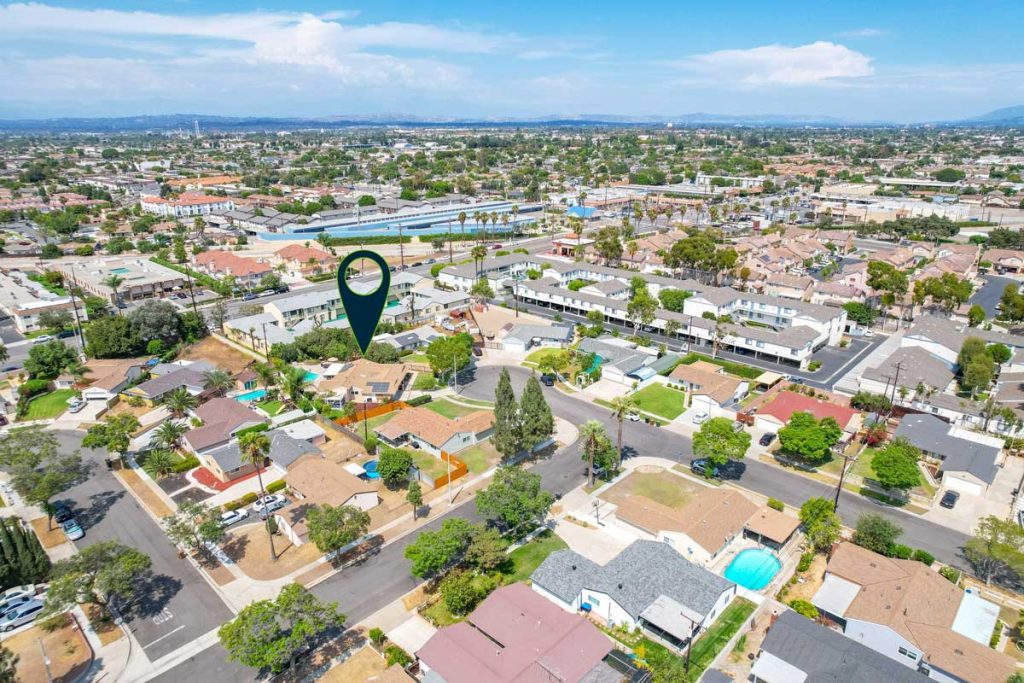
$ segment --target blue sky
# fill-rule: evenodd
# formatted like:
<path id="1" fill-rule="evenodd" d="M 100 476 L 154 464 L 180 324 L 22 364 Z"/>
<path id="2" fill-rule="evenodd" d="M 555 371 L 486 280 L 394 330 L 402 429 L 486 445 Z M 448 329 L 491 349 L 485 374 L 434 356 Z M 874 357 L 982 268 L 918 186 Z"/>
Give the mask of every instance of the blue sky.
<path id="1" fill-rule="evenodd" d="M 1024 55 L 1021 50 L 1024 2 L 864 1 L 838 3 L 748 2 L 711 3 L 652 0 L 643 3 L 485 0 L 437 2 L 389 1 L 344 5 L 315 1 L 250 3 L 231 0 L 192 0 L 12 3 L 0 2 L 0 117 L 109 116 L 189 112 L 228 115 L 303 116 L 394 113 L 468 117 L 597 114 L 644 116 L 691 113 L 824 115 L 853 120 L 921 121 L 960 118 L 1024 102 Z"/>

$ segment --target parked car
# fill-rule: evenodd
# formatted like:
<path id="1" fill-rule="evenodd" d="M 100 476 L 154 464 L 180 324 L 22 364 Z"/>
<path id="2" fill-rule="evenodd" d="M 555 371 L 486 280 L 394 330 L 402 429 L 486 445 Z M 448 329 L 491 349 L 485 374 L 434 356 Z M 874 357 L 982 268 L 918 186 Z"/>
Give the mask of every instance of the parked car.
<path id="1" fill-rule="evenodd" d="M 48 334 L 44 334 L 34 338 L 32 341 L 33 344 L 40 344 L 48 342 L 53 340 L 56 338 L 53 336 Z"/>
<path id="2" fill-rule="evenodd" d="M 27 595 L 19 595 L 11 598 L 2 604 L 0 604 L 0 620 L 2 620 L 5 615 L 13 611 L 20 606 L 32 601 L 35 599 L 35 593 Z"/>
<path id="3" fill-rule="evenodd" d="M 947 509 L 953 509 L 955 506 L 960 496 L 958 492 L 947 490 L 940 500 L 940 506 Z"/>
<path id="4" fill-rule="evenodd" d="M 77 397 L 74 397 L 68 401 L 69 409 L 70 412 L 75 413 L 79 412 L 86 406 L 86 402 L 82 399 Z"/>
<path id="5" fill-rule="evenodd" d="M 692 419 L 692 423 L 696 425 L 704 424 L 709 418 L 709 413 L 702 411 L 695 414 Z"/>
<path id="6" fill-rule="evenodd" d="M 626 415 L 628 420 L 633 422 L 637 422 L 641 421 L 641 417 L 639 413 L 635 412 L 631 412 Z"/>
<path id="7" fill-rule="evenodd" d="M 284 496 L 277 494 L 270 494 L 256 501 L 252 507 L 252 511 L 262 518 L 266 518 L 269 513 L 277 510 L 285 506 L 288 501 Z"/>
<path id="8" fill-rule="evenodd" d="M 481 357 L 483 354 L 481 348 L 478 346 L 474 346 L 473 345 L 472 350 L 473 355 L 477 357 Z"/>
<path id="9" fill-rule="evenodd" d="M 230 526 L 239 522 L 247 518 L 249 513 L 247 509 L 243 508 L 238 509 L 225 512 L 221 515 L 220 523 L 222 527 Z"/>
<path id="10" fill-rule="evenodd" d="M 775 433 L 769 433 L 764 434 L 759 440 L 759 444 L 764 447 L 771 445 L 776 437 Z"/>
<path id="11" fill-rule="evenodd" d="M 43 600 L 30 600 L 8 612 L 0 619 L 0 629 L 6 632 L 33 621 L 38 617 L 44 606 Z"/>
<path id="12" fill-rule="evenodd" d="M 62 529 L 66 537 L 70 541 L 78 540 L 84 537 L 84 532 L 78 523 L 74 518 L 72 518 L 65 521 L 61 524 Z"/>
<path id="13" fill-rule="evenodd" d="M 555 375 L 548 373 L 544 373 L 546 374 L 542 374 L 540 380 L 543 385 L 550 387 L 554 386 L 556 379 Z"/>
<path id="14" fill-rule="evenodd" d="M 706 459 L 700 458 L 701 459 L 696 459 L 691 462 L 691 469 L 702 476 L 706 476 L 707 469 L 710 465 L 711 470 L 710 471 L 712 477 L 719 477 L 720 473 L 718 466 L 709 464 Z"/>
<path id="15" fill-rule="evenodd" d="M 73 518 L 73 512 L 65 503 L 61 502 L 54 503 L 53 510 L 54 513 L 53 518 L 58 524 Z"/>
<path id="16" fill-rule="evenodd" d="M 242 296 L 242 300 L 245 301 L 250 301 L 256 299 L 258 295 L 254 293 L 250 292 L 248 292 Z"/>
<path id="17" fill-rule="evenodd" d="M 15 606 L 23 603 L 34 598 L 36 594 L 36 586 L 33 584 L 25 584 L 27 585 L 16 586 L 9 589 L 0 594 L 0 616 Z"/>

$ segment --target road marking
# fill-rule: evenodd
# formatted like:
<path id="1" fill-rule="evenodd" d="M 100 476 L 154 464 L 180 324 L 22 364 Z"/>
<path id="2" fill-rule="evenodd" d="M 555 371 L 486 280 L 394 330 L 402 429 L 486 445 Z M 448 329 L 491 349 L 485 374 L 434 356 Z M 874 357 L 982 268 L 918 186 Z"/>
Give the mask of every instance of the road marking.
<path id="1" fill-rule="evenodd" d="M 154 623 L 158 625 L 162 624 L 172 619 L 173 615 L 170 610 L 165 607 L 160 612 L 160 613 L 152 618 Z"/>
<path id="2" fill-rule="evenodd" d="M 183 624 L 173 630 L 141 647 L 144 649 L 148 648 L 154 645 L 160 641 L 164 639 L 185 628 L 186 626 Z"/>

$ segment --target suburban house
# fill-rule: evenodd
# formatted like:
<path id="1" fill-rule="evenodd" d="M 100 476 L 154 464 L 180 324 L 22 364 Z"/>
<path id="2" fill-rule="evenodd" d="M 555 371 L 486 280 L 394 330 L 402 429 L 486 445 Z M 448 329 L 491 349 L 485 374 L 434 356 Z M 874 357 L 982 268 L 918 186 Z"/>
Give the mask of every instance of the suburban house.
<path id="1" fill-rule="evenodd" d="M 806 301 L 810 300 L 812 291 L 817 281 L 809 276 L 801 276 L 784 273 L 773 273 L 768 275 L 764 281 L 763 293 L 769 296 Z"/>
<path id="2" fill-rule="evenodd" d="M 495 590 L 463 621 L 438 630 L 416 653 L 424 680 L 449 683 L 519 683 L 529 681 L 558 681 L 567 683 L 619 681 L 623 678 L 603 660 L 613 649 L 612 642 L 582 616 L 567 613 L 541 597 L 523 583 L 515 583 Z"/>
<path id="3" fill-rule="evenodd" d="M 702 566 L 708 565 L 737 538 L 742 537 L 746 523 L 757 511 L 757 506 L 738 491 L 718 488 L 706 488 L 695 495 L 680 509 L 675 509 L 642 495 L 633 494 L 621 502 L 615 512 L 616 520 L 649 539 L 660 541 L 674 548 L 689 561 Z"/>
<path id="4" fill-rule="evenodd" d="M 342 466 L 325 458 L 319 453 L 301 457 L 287 468 L 286 483 L 296 499 L 275 514 L 283 533 L 297 545 L 304 543 L 309 536 L 306 516 L 310 509 L 322 505 L 341 506 L 346 505 L 355 507 L 365 512 L 377 506 L 380 502 L 376 485 L 350 473 Z"/>
<path id="5" fill-rule="evenodd" d="M 792 539 L 800 525 L 800 520 L 785 513 L 764 505 L 752 516 L 747 521 L 744 527 L 745 535 L 761 544 L 780 550 Z"/>
<path id="6" fill-rule="evenodd" d="M 844 433 L 843 441 L 850 438 L 861 428 L 862 416 L 858 410 L 822 399 L 809 397 L 804 394 L 783 389 L 770 396 L 763 402 L 755 404 L 755 408 L 749 409 L 755 420 L 755 428 L 775 433 L 788 423 L 794 412 L 809 412 L 819 421 L 827 417 L 834 418 Z"/>
<path id="7" fill-rule="evenodd" d="M 317 389 L 332 406 L 340 406 L 348 402 L 377 403 L 387 403 L 398 399 L 413 373 L 407 364 L 402 363 L 390 364 L 381 364 L 361 358 L 346 365 L 333 378 L 320 380 Z"/>
<path id="8" fill-rule="evenodd" d="M 410 445 L 438 457 L 444 452 L 453 454 L 470 447 L 490 437 L 493 431 L 494 421 L 494 413 L 489 410 L 480 410 L 452 419 L 441 415 L 427 408 L 413 407 L 398 412 L 394 417 L 374 429 L 375 434 L 386 444 L 396 447 Z"/>
<path id="9" fill-rule="evenodd" d="M 994 482 L 1003 460 L 1002 440 L 991 436 L 961 430 L 930 414 L 908 414 L 903 417 L 893 436 L 902 437 L 921 450 L 925 457 L 940 462 L 939 476 L 946 487 L 976 496 L 982 496 Z"/>
<path id="10" fill-rule="evenodd" d="M 544 348 L 564 348 L 573 341 L 575 334 L 573 327 L 569 325 L 554 324 L 549 326 L 543 325 L 514 325 L 501 340 L 503 349 L 520 353 L 526 353 L 535 347 Z"/>
<path id="11" fill-rule="evenodd" d="M 690 394 L 692 407 L 701 408 L 713 416 L 721 415 L 721 411 L 728 407 L 736 408 L 737 403 L 745 397 L 749 390 L 749 381 L 727 374 L 723 368 L 707 361 L 699 360 L 693 363 L 677 365 L 669 375 L 669 383 L 680 386 Z"/>
<path id="12" fill-rule="evenodd" d="M 259 285 L 262 278 L 272 273 L 273 269 L 269 264 L 255 258 L 242 257 L 230 251 L 212 250 L 203 252 L 195 256 L 193 260 L 197 270 L 217 278 L 233 277 L 237 286 L 244 288 L 250 288 Z"/>
<path id="13" fill-rule="evenodd" d="M 811 601 L 823 616 L 836 624 L 846 636 L 912 669 L 924 671 L 933 679 L 946 682 L 1003 683 L 1016 669 L 1015 660 L 988 647 L 999 613 L 998 606 L 958 587 L 921 562 L 888 558 L 845 541 L 833 550 L 827 566 L 823 583 Z"/>
<path id="14" fill-rule="evenodd" d="M 89 371 L 86 381 L 90 383 L 82 389 L 81 394 L 84 400 L 95 400 L 104 401 L 109 405 L 117 395 L 132 383 L 142 377 L 145 370 L 145 362 L 139 359 L 90 359 L 86 365 Z"/>
<path id="15" fill-rule="evenodd" d="M 374 340 L 392 346 L 401 352 L 413 351 L 427 346 L 434 340 L 438 338 L 442 335 L 429 326 L 425 325 L 416 328 L 395 334 L 378 335 Z"/>
<path id="16" fill-rule="evenodd" d="M 1024 268 L 1024 252 L 1006 249 L 990 249 L 984 252 L 984 260 L 990 262 L 995 270 L 1000 273 L 1005 273 L 1020 274 Z"/>
<path id="17" fill-rule="evenodd" d="M 283 265 L 289 275 L 295 277 L 321 274 L 329 271 L 338 261 L 337 257 L 323 250 L 296 244 L 292 244 L 278 250 L 274 254 L 275 265 Z"/>
<path id="18" fill-rule="evenodd" d="M 216 368 L 211 364 L 205 361 L 177 361 L 173 363 L 161 363 L 149 368 L 150 379 L 123 391 L 124 395 L 130 397 L 138 397 L 148 406 L 155 406 L 168 394 L 179 389 L 184 389 L 190 394 L 196 396 L 203 392 L 206 381 L 205 374 Z"/>
<path id="19" fill-rule="evenodd" d="M 242 403 L 230 398 L 222 397 L 213 399 L 199 406 L 194 412 L 196 417 L 202 421 L 204 425 L 189 430 L 184 437 L 185 443 L 191 451 L 198 455 L 227 443 L 241 430 L 261 424 L 265 421 L 264 415 L 248 408 Z M 220 477 L 225 481 L 241 475 L 241 471 L 230 477 L 230 472 L 224 472 L 225 477 Z"/>
<path id="20" fill-rule="evenodd" d="M 255 471 L 254 465 L 244 462 L 238 440 L 231 437 L 228 442 L 196 454 L 204 466 L 223 482 L 227 482 Z M 265 432 L 270 444 L 268 458 L 275 469 L 284 474 L 289 466 L 304 455 L 314 454 L 319 455 L 319 449 L 309 440 L 296 437 L 288 432 L 288 426 Z"/>
<path id="21" fill-rule="evenodd" d="M 561 550 L 550 554 L 531 576 L 533 590 L 567 611 L 574 613 L 582 611 L 600 619 L 610 627 L 640 628 L 652 637 L 674 648 L 683 648 L 701 630 L 708 628 L 736 596 L 737 588 L 735 584 L 688 561 L 666 543 L 647 540 L 636 540 L 605 565 L 599 565 L 571 550 Z"/>
<path id="22" fill-rule="evenodd" d="M 894 383 L 899 397 L 915 398 L 919 388 L 924 389 L 924 393 L 944 392 L 954 380 L 955 374 L 953 366 L 919 346 L 910 346 L 898 349 L 874 367 L 864 370 L 860 377 L 859 386 L 861 390 L 876 394 L 891 396 Z"/>
<path id="23" fill-rule="evenodd" d="M 868 683 L 872 682 L 903 683 L 926 683 L 928 677 L 893 660 L 860 643 L 791 610 L 785 610 L 775 618 L 761 644 L 756 661 L 751 669 L 749 681 L 753 683 L 790 683 L 808 681 L 827 681 L 831 683 Z"/>

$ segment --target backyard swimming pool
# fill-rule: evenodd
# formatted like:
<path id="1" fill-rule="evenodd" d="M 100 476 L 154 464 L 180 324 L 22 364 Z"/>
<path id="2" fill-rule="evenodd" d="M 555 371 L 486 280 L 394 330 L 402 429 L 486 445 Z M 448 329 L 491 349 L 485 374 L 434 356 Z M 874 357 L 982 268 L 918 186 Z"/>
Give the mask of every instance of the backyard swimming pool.
<path id="1" fill-rule="evenodd" d="M 378 470 L 378 460 L 373 460 L 365 463 L 363 466 L 367 478 L 372 480 L 375 479 L 379 479 L 380 476 Z"/>
<path id="2" fill-rule="evenodd" d="M 781 568 L 781 561 L 770 551 L 763 548 L 748 548 L 738 553 L 727 568 L 724 575 L 728 579 L 750 590 L 760 590 L 769 584 Z"/>
<path id="3" fill-rule="evenodd" d="M 267 394 L 266 388 L 260 388 L 235 396 L 235 400 L 243 403 L 255 401 L 264 398 Z"/>

